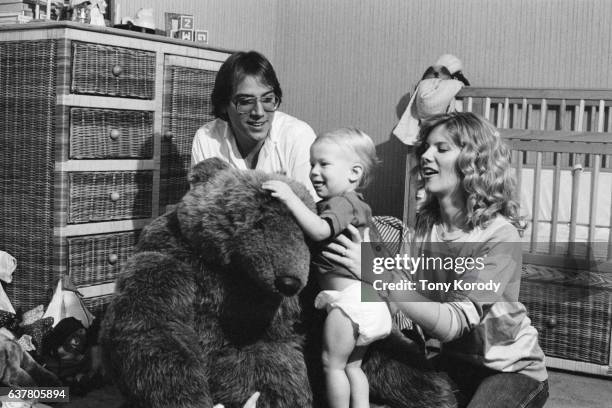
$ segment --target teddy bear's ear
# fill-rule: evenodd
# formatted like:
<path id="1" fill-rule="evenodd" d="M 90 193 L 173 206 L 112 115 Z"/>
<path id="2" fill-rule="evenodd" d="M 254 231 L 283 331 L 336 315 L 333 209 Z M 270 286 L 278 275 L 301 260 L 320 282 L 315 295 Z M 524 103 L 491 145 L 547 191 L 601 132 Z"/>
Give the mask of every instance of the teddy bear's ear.
<path id="1" fill-rule="evenodd" d="M 180 232 L 193 250 L 213 264 L 229 264 L 229 256 L 227 251 L 218 250 L 222 243 L 233 241 L 234 228 L 232 228 L 230 215 L 233 209 L 231 205 L 227 208 L 224 197 L 227 195 L 231 196 L 235 189 L 229 188 L 228 184 L 233 178 L 235 171 L 220 171 L 216 176 L 212 175 L 207 181 L 201 181 L 195 184 L 183 197 L 176 207 L 176 218 Z M 204 160 L 198 164 L 204 164 Z"/>
<path id="2" fill-rule="evenodd" d="M 188 177 L 188 181 L 192 186 L 209 181 L 213 177 L 217 174 L 222 171 L 230 168 L 229 164 L 221 159 L 217 157 L 213 157 L 199 162 L 191 168 Z"/>

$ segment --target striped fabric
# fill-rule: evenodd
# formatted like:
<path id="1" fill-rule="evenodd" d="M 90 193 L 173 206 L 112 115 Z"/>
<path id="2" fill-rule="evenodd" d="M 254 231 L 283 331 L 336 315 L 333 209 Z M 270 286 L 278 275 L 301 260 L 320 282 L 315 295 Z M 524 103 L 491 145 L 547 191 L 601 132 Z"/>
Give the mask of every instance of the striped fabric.
<path id="1" fill-rule="evenodd" d="M 392 216 L 373 216 L 372 219 L 375 226 L 381 239 L 387 246 L 391 253 L 399 253 L 403 243 L 407 243 L 409 238 L 409 228 L 403 225 L 401 220 Z M 420 332 L 418 326 L 414 325 L 412 321 L 399 310 L 393 317 L 393 324 L 401 331 L 409 331 L 416 330 Z"/>

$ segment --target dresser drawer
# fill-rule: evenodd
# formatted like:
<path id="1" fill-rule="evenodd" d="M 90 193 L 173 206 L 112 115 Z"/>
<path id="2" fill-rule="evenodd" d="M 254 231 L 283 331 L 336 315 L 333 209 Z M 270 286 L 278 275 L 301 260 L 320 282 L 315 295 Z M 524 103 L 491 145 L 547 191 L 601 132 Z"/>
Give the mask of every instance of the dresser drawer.
<path id="1" fill-rule="evenodd" d="M 147 111 L 127 111 L 107 109 L 100 109 L 73 107 L 70 112 L 70 159 L 136 158 L 147 159 L 153 157 L 153 112 Z"/>
<path id="2" fill-rule="evenodd" d="M 526 307 L 533 326 L 538 330 L 540 345 L 547 356 L 602 365 L 608 365 L 610 357 L 610 346 L 612 303 L 612 290 L 550 282 L 540 282 L 523 279 L 519 299 Z"/>
<path id="3" fill-rule="evenodd" d="M 121 220 L 136 218 L 149 218 L 152 214 L 152 193 L 153 173 L 149 171 L 120 171 L 116 172 L 74 172 L 69 174 L 69 184 L 68 223 L 73 224 L 103 221 Z"/>
<path id="4" fill-rule="evenodd" d="M 72 237 L 68 238 L 68 263 L 69 273 L 75 286 L 94 285 L 113 282 L 128 258 L 132 255 L 134 247 L 141 231 L 129 231 L 116 233 L 86 236 Z"/>
<path id="5" fill-rule="evenodd" d="M 71 93 L 86 94 L 146 99 L 153 99 L 154 95 L 155 73 L 155 53 L 151 52 L 119 47 L 79 42 L 75 41 L 72 44 L 72 74 Z"/>

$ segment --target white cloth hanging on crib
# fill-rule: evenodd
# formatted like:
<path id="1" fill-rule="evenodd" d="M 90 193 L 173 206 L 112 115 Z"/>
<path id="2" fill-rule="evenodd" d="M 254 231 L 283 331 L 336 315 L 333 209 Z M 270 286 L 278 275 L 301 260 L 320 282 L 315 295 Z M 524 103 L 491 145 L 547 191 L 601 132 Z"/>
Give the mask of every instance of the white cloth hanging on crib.
<path id="1" fill-rule="evenodd" d="M 433 115 L 458 110 L 454 98 L 463 86 L 461 81 L 451 79 L 429 78 L 420 81 L 412 96 L 408 105 L 392 133 L 401 140 L 404 144 L 413 145 L 416 143 L 421 121 Z"/>

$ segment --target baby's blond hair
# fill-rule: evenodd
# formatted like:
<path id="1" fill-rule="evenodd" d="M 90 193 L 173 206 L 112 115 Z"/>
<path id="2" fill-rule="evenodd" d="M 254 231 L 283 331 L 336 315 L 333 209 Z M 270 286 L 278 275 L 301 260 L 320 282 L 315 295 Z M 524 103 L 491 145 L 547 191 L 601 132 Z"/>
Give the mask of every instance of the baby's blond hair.
<path id="1" fill-rule="evenodd" d="M 353 152 L 358 158 L 360 163 L 363 167 L 363 173 L 357 188 L 360 189 L 367 187 L 372 179 L 373 171 L 380 162 L 376 154 L 376 149 L 373 141 L 366 133 L 356 128 L 341 128 L 336 130 L 324 133 L 318 136 L 313 144 L 326 141 L 330 141 Z"/>

